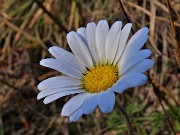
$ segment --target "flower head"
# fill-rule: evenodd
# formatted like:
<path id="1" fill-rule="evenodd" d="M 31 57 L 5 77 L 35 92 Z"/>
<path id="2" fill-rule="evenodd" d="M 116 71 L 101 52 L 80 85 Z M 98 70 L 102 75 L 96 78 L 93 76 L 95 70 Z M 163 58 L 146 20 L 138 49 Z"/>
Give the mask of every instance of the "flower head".
<path id="1" fill-rule="evenodd" d="M 44 59 L 40 61 L 41 66 L 42 65 L 56 70 L 64 74 L 63 76 L 58 76 L 49 78 L 43 81 L 38 85 L 38 89 L 41 91 L 36 98 L 40 99 L 45 97 L 44 103 L 47 104 L 60 98 L 72 94 L 77 94 L 66 103 L 63 108 L 61 112 L 62 116 L 68 116 L 71 121 L 76 121 L 84 114 L 88 114 L 92 113 L 98 106 L 103 113 L 109 113 L 113 110 L 115 102 L 115 93 L 122 93 L 126 89 L 142 85 L 146 83 L 147 77 L 143 73 L 148 70 L 154 65 L 153 61 L 147 58 L 151 55 L 151 51 L 147 49 L 140 50 L 147 40 L 149 31 L 147 27 L 142 28 L 138 31 L 127 42 L 131 29 L 132 24 L 128 23 L 122 28 L 122 21 L 116 21 L 110 28 L 106 20 L 100 20 L 97 25 L 93 22 L 87 24 L 86 28 L 84 27 L 79 28 L 76 32 L 69 32 L 67 35 L 67 40 L 70 47 L 73 53 L 71 53 L 59 47 L 55 46 L 49 48 L 49 52 L 56 58 Z"/>

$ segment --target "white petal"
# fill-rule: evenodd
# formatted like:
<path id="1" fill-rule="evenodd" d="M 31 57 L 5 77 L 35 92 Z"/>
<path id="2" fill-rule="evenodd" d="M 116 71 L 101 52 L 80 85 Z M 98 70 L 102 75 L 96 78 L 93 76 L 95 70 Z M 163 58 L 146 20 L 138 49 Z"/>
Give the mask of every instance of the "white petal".
<path id="1" fill-rule="evenodd" d="M 98 105 L 100 109 L 103 113 L 109 113 L 113 110 L 115 102 L 115 96 L 114 92 L 108 91 L 103 91 L 99 93 L 97 98 L 98 102 Z"/>
<path id="2" fill-rule="evenodd" d="M 87 71 L 86 67 L 82 65 L 74 55 L 74 54 L 71 53 L 59 47 L 55 46 L 54 46 L 52 47 L 51 47 L 48 49 L 49 51 L 55 58 L 60 59 L 75 67 L 77 69 L 83 73 Z"/>
<path id="3" fill-rule="evenodd" d="M 88 50 L 88 49 L 85 44 L 77 33 L 73 32 L 69 32 L 67 35 L 67 40 L 70 47 L 73 52 L 79 61 L 85 66 L 90 69 L 93 67 L 93 64 L 91 56 L 89 51 Z"/>
<path id="4" fill-rule="evenodd" d="M 134 74 L 130 74 L 120 77 L 120 78 L 117 83 L 113 85 L 110 89 L 110 91 L 115 91 L 113 92 L 121 93 L 126 89 L 133 87 L 135 87 L 140 86 L 145 84 L 147 80 L 147 78 L 144 74 L 138 73 L 132 73 Z"/>
<path id="5" fill-rule="evenodd" d="M 47 104 L 60 98 L 71 94 L 81 93 L 85 91 L 80 89 L 78 90 L 73 90 L 60 92 L 46 97 L 43 102 L 45 103 L 43 104 Z"/>
<path id="6" fill-rule="evenodd" d="M 61 113 L 62 116 L 69 116 L 73 113 L 79 108 L 82 106 L 83 101 L 87 94 L 88 93 L 81 93 L 83 94 L 79 94 L 70 99 L 64 106 Z"/>
<path id="7" fill-rule="evenodd" d="M 140 50 L 147 40 L 148 39 L 148 35 L 149 29 L 146 27 L 145 27 L 141 29 L 134 34 L 131 38 L 127 44 L 126 48 L 122 56 L 120 61 L 123 62 L 125 61 L 130 57 L 135 54 Z"/>
<path id="8" fill-rule="evenodd" d="M 134 55 L 128 59 L 127 57 L 126 61 L 123 62 L 125 63 L 120 63 L 121 61 L 118 63 L 118 67 L 120 67 L 120 73 L 119 74 L 121 75 L 125 72 L 130 68 L 132 67 L 139 62 L 146 58 L 150 56 L 152 52 L 150 50 L 146 49 L 138 51 L 135 55 Z"/>
<path id="9" fill-rule="evenodd" d="M 71 122 L 76 122 L 83 114 L 82 108 L 80 107 L 79 109 L 74 112 L 74 113 L 69 116 L 70 123 Z"/>
<path id="10" fill-rule="evenodd" d="M 77 32 L 87 47 L 88 49 L 88 45 L 86 37 L 86 28 L 85 27 L 81 27 L 79 28 L 78 28 Z"/>
<path id="11" fill-rule="evenodd" d="M 55 77 L 52 77 L 45 80 L 38 84 L 38 86 L 37 86 L 40 91 L 43 90 L 55 88 L 66 87 L 78 86 L 82 84 L 82 81 L 78 79 L 73 78 L 65 76 L 59 76 Z"/>
<path id="12" fill-rule="evenodd" d="M 90 41 L 90 45 L 89 43 L 88 45 L 89 37 L 92 38 L 90 37 L 95 37 L 95 36 L 95 32 L 94 35 L 88 35 L 92 33 L 87 33 L 87 37 L 86 34 L 86 28 L 82 27 L 78 29 L 77 32 L 81 38 L 84 42 L 87 48 L 88 48 L 88 52 L 89 51 L 93 62 L 93 66 L 97 65 L 96 64 L 96 59 L 95 61 L 94 56 L 97 56 L 97 53 L 95 51 L 95 47 L 94 49 L 95 44 L 92 46 L 91 42 L 95 42 L 95 38 L 93 39 L 94 41 Z M 88 40 L 87 42 L 87 38 L 88 36 Z M 96 24 L 95 27 L 96 29 Z M 94 28 L 93 26 L 92 28 Z"/>
<path id="13" fill-rule="evenodd" d="M 96 30 L 96 43 L 98 55 L 101 63 L 104 64 L 105 64 L 106 60 L 104 59 L 106 58 L 105 51 L 105 44 L 107 35 L 109 30 L 109 26 L 106 20 L 100 20 L 97 25 Z"/>
<path id="14" fill-rule="evenodd" d="M 49 95 L 50 95 L 61 92 L 65 91 L 76 90 L 81 88 L 81 86 L 74 86 L 76 87 L 72 87 L 58 88 L 53 88 L 44 90 L 39 93 L 37 97 L 38 100 L 43 98 Z"/>
<path id="15" fill-rule="evenodd" d="M 97 106 L 97 95 L 99 94 L 93 93 L 92 94 L 88 94 L 84 100 L 83 102 L 82 109 L 84 114 L 89 114 L 93 112 Z"/>
<path id="16" fill-rule="evenodd" d="M 97 53 L 96 39 L 95 34 L 96 36 L 96 25 L 93 21 L 92 23 L 88 23 L 86 29 L 86 35 L 89 49 L 93 59 L 94 59 L 96 65 L 97 63 L 98 65 L 99 59 Z"/>
<path id="17" fill-rule="evenodd" d="M 123 52 L 125 48 L 126 43 L 130 33 L 132 25 L 133 24 L 129 23 L 125 25 L 122 30 L 120 35 L 120 39 L 119 43 L 118 48 L 115 59 L 114 60 L 113 65 L 115 65 L 118 61 L 122 55 Z"/>
<path id="18" fill-rule="evenodd" d="M 148 70 L 152 68 L 154 64 L 154 61 L 153 61 L 149 59 L 145 59 L 141 61 L 132 67 L 123 74 L 139 73 L 143 73 Z"/>
<path id="19" fill-rule="evenodd" d="M 78 70 L 71 65 L 59 59 L 55 59 L 51 58 L 49 59 L 44 59 L 40 61 L 40 65 L 54 69 L 68 76 L 73 77 L 79 79 L 81 79 L 83 76 L 83 74 Z"/>
<path id="20" fill-rule="evenodd" d="M 120 35 L 122 26 L 122 22 L 120 21 L 116 21 L 112 26 L 108 33 L 105 46 L 106 59 L 108 63 L 108 64 L 112 64 L 113 61 L 115 57 L 117 50 L 120 38 Z"/>

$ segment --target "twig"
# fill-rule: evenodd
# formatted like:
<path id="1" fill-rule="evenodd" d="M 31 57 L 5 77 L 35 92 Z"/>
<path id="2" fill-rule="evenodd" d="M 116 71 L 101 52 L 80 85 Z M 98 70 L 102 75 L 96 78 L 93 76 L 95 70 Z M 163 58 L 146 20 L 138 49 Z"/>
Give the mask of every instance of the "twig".
<path id="1" fill-rule="evenodd" d="M 161 99 L 161 96 L 159 94 L 158 88 L 157 90 L 154 86 L 154 91 L 156 95 L 157 96 L 160 103 L 164 112 L 166 118 L 172 131 L 174 134 L 175 135 L 176 135 L 176 132 L 170 120 L 170 118 L 166 110 L 165 109 Z"/>
<path id="2" fill-rule="evenodd" d="M 158 88 L 162 93 L 163 91 L 166 95 L 170 96 L 177 106 L 180 106 L 180 105 L 179 101 L 176 100 L 173 94 L 162 85 L 160 83 L 150 76 L 150 77 L 152 81 L 151 83 L 157 87 L 158 87 Z"/>
<path id="3" fill-rule="evenodd" d="M 42 3 L 37 0 L 34 0 L 43 11 L 59 26 L 59 29 L 64 30 L 67 34 L 68 31 L 66 27 L 58 20 L 60 19 L 58 19 L 53 15 L 44 7 Z"/>
<path id="4" fill-rule="evenodd" d="M 178 65 L 180 69 L 180 45 L 177 39 L 176 34 L 175 27 L 174 26 L 174 22 L 172 17 L 171 8 L 169 0 L 166 0 L 166 4 L 168 8 L 168 13 L 170 18 L 170 22 L 172 31 L 174 42 L 176 46 L 176 49 L 174 51 L 175 56 L 177 64 L 178 64 Z"/>
<path id="5" fill-rule="evenodd" d="M 117 101 L 117 95 L 116 98 L 115 105 L 118 110 L 122 115 L 127 124 L 128 131 L 129 135 L 134 135 L 133 126 L 132 128 L 131 119 L 130 121 L 129 117 L 127 113 L 119 101 Z"/>
<path id="6" fill-rule="evenodd" d="M 155 79 L 149 75 L 149 71 L 148 73 L 148 77 L 149 81 L 152 85 L 155 90 L 156 88 L 159 93 L 159 95 L 161 98 L 166 104 L 173 112 L 176 116 L 177 114 L 175 110 L 174 110 L 172 106 L 169 102 L 170 101 L 166 99 L 165 96 L 167 93 L 163 93 L 166 91 L 162 90 L 162 86 L 163 87 L 160 83 L 157 83 Z M 179 105 L 179 104 L 180 103 L 176 104 Z"/>
<path id="7" fill-rule="evenodd" d="M 152 38 L 151 37 L 150 35 L 149 40 L 150 42 L 153 47 L 158 54 L 161 55 L 161 53 L 155 45 Z M 126 12 L 122 2 L 123 1 L 119 0 L 119 2 L 123 10 L 123 12 L 125 15 L 128 22 L 131 23 L 131 22 Z M 131 31 L 133 34 L 134 36 L 135 33 L 132 27 Z M 152 15 L 149 11 L 149 17 L 151 15 L 152 18 Z M 141 6 L 140 8 L 142 8 Z M 148 11 L 147 10 L 147 12 L 148 12 Z M 146 12 L 145 13 L 146 15 Z"/>
<path id="8" fill-rule="evenodd" d="M 151 83 L 156 86 L 158 86 L 159 89 L 160 87 L 162 91 L 166 91 L 164 92 L 171 97 L 178 106 L 180 105 L 180 103 L 177 101 L 175 99 L 171 93 L 167 90 L 165 90 L 167 89 L 160 84 L 159 83 L 155 83 L 154 78 L 153 79 L 150 75 L 149 77 L 151 78 Z M 128 22 L 130 22 L 130 21 L 124 9 L 124 7 L 121 1 L 122 0 L 119 0 L 119 2 L 122 8 Z M 133 34 L 134 34 L 134 32 L 133 28 L 131 29 Z M 159 51 L 159 50 L 158 49 L 158 51 Z"/>
<path id="9" fill-rule="evenodd" d="M 164 107 L 161 101 L 161 99 L 161 97 L 158 92 L 160 92 L 152 80 L 151 81 L 152 77 L 151 79 L 149 75 L 150 81 L 152 84 L 154 88 L 154 91 L 159 100 L 162 107 L 166 116 L 168 122 L 170 126 L 170 127 L 174 134 L 176 134 L 176 133 L 171 122 L 169 118 L 169 116 Z M 130 122 L 127 114 L 124 109 L 123 109 L 121 105 L 118 105 L 117 101 L 116 100 L 116 104 L 115 104 L 118 109 L 122 114 L 124 117 L 124 118 L 127 122 L 129 131 L 132 131 L 132 135 L 133 134 L 133 130 L 131 124 L 128 122 Z M 128 22 L 130 22 L 130 21 L 124 9 L 124 7 L 121 1 L 122 0 L 119 0 L 121 6 Z M 174 24 L 173 23 L 173 28 L 172 28 L 174 31 L 175 32 L 174 28 Z M 134 34 L 134 33 L 133 29 L 131 29 L 133 34 Z M 163 100 L 167 100 L 164 98 L 162 98 Z M 178 48 L 177 51 L 179 51 L 178 49 L 180 48 Z M 171 97 L 172 97 L 172 96 L 170 93 Z M 131 134 L 131 132 L 128 133 Z M 172 20 L 172 15 L 171 18 Z M 165 0 L 167 1 L 169 0 Z M 174 101 L 176 101 L 175 99 Z M 178 103 L 177 101 L 176 103 Z M 120 110 L 121 109 L 123 110 Z"/>
<path id="10" fill-rule="evenodd" d="M 124 8 L 123 4 L 121 0 L 119 0 L 120 5 L 126 18 L 129 24 L 130 22 L 131 24 L 131 22 Z M 135 33 L 133 29 L 131 29 L 133 34 Z"/>
<path id="11" fill-rule="evenodd" d="M 152 80 L 152 79 L 148 73 L 149 78 L 148 76 L 150 83 L 151 81 L 151 85 L 152 84 L 155 95 L 157 96 L 160 103 L 166 116 L 167 120 L 168 123 L 170 127 L 174 134 L 176 134 L 176 133 L 173 126 L 171 122 L 168 114 L 164 107 L 164 105 L 162 103 L 162 98 L 164 100 L 167 105 L 171 108 L 170 104 L 169 103 L 162 94 L 162 92 L 160 92 L 158 88 Z M 174 112 L 173 109 L 172 111 Z"/>

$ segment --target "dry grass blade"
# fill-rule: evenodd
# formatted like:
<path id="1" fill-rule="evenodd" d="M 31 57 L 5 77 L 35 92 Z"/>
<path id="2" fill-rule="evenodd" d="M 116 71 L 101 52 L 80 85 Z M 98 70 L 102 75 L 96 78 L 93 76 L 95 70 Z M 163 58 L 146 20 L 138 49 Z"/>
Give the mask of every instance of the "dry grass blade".
<path id="1" fill-rule="evenodd" d="M 92 22 L 96 23 L 102 19 L 106 19 L 111 27 L 114 22 L 118 20 L 122 21 L 124 26 L 127 22 L 131 22 L 135 32 L 145 26 L 149 26 L 150 30 L 150 36 L 149 41 L 143 49 L 147 48 L 153 51 L 151 58 L 155 63 L 153 68 L 149 72 L 149 82 L 143 86 L 126 90 L 122 94 L 118 94 L 120 101 L 125 108 L 132 121 L 132 125 L 134 128 L 134 133 L 139 135 L 172 134 L 173 129 L 180 132 L 179 121 L 180 123 L 180 102 L 179 98 L 180 94 L 179 88 L 180 72 L 176 63 L 173 50 L 176 46 L 172 32 L 168 12 L 168 8 L 165 1 L 153 0 L 145 0 L 141 1 L 129 0 L 120 0 L 116 1 L 106 0 L 84 0 L 69 0 L 65 1 L 61 0 L 34 0 L 25 1 L 23 0 L 1 0 L 0 5 L 0 97 L 0 134 L 5 135 L 22 135 L 51 134 L 55 135 L 82 134 L 82 135 L 99 134 L 109 135 L 110 134 L 127 134 L 127 124 L 115 108 L 111 114 L 105 115 L 97 108 L 94 114 L 87 115 L 83 115 L 77 123 L 70 123 L 67 117 L 61 117 L 60 113 L 64 104 L 70 99 L 70 97 L 62 98 L 51 104 L 44 105 L 42 101 L 37 101 L 36 97 L 38 93 L 37 86 L 40 82 L 48 78 L 61 75 L 59 72 L 40 66 L 39 61 L 45 58 L 52 58 L 47 49 L 53 45 L 56 45 L 70 51 L 66 37 L 67 31 L 77 30 L 80 27 L 86 27 L 87 23 Z M 171 9 L 175 31 L 178 33 L 180 29 L 180 24 L 179 20 L 180 16 L 180 5 L 179 0 L 171 0 L 170 3 L 173 9 Z M 180 38 L 177 33 L 177 41 Z M 132 35 L 130 33 L 129 39 Z"/>
<path id="2" fill-rule="evenodd" d="M 151 17 L 152 15 L 152 13 L 146 9 L 145 9 L 142 7 L 134 3 L 130 2 L 124 1 L 124 3 L 139 10 L 143 12 L 147 15 Z M 156 16 L 156 19 L 160 21 L 169 22 L 169 20 L 165 18 L 160 16 Z M 174 22 L 174 25 L 178 27 L 180 27 L 180 23 L 176 22 Z"/>
<path id="3" fill-rule="evenodd" d="M 176 46 L 176 50 L 175 48 L 174 53 L 176 60 L 176 61 L 180 69 L 180 44 L 177 39 L 175 28 L 174 23 L 172 16 L 170 3 L 169 0 L 166 0 L 166 3 L 168 8 L 168 12 L 170 20 L 170 24 L 171 24 L 172 31 L 174 42 Z"/>
<path id="4" fill-rule="evenodd" d="M 20 33 L 25 36 L 28 40 L 33 41 L 33 42 L 37 40 L 32 36 L 26 32 L 22 30 L 8 21 L 7 19 L 0 17 L 0 22 L 4 23 L 13 30 Z"/>
<path id="5" fill-rule="evenodd" d="M 68 31 L 66 27 L 58 20 L 60 19 L 58 19 L 54 16 L 44 7 L 42 3 L 37 0 L 34 1 L 38 4 L 38 5 L 41 9 L 42 8 L 43 11 L 56 23 L 59 27 L 61 29 L 67 33 Z"/>
<path id="6" fill-rule="evenodd" d="M 161 2 L 157 0 L 154 0 L 154 4 L 161 8 L 163 11 L 168 12 L 168 10 L 166 6 Z"/>
<path id="7" fill-rule="evenodd" d="M 69 19 L 68 30 L 71 30 L 72 28 L 74 18 L 75 14 L 76 5 L 76 1 L 74 0 L 73 0 L 71 5 L 71 9 Z"/>
<path id="8" fill-rule="evenodd" d="M 149 40 L 153 47 L 158 53 L 159 54 L 160 54 L 162 53 L 158 50 L 154 40 L 155 40 L 155 35 L 154 37 L 155 31 L 156 17 L 156 9 L 154 5 L 154 2 L 152 1 L 150 1 L 150 5 L 151 9 L 150 8 L 151 12 L 150 22 L 149 26 L 150 24 L 149 29 L 150 31 Z"/>

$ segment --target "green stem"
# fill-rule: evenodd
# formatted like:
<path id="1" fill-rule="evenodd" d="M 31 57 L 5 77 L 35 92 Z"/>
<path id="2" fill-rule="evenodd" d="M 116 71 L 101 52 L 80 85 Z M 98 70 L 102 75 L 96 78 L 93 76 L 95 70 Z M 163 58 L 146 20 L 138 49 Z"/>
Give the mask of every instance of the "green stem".
<path id="1" fill-rule="evenodd" d="M 133 127 L 132 126 L 131 121 L 127 113 L 119 101 L 118 102 L 116 98 L 115 105 L 118 110 L 122 115 L 127 124 L 128 131 L 129 135 L 134 135 Z"/>

